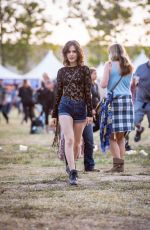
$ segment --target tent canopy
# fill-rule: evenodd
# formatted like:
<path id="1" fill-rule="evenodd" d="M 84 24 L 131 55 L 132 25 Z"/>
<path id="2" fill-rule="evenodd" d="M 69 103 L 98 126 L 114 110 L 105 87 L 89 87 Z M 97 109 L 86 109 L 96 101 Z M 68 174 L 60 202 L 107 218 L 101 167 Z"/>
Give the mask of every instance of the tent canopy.
<path id="1" fill-rule="evenodd" d="M 59 61 L 54 55 L 52 51 L 49 51 L 48 53 L 42 61 L 33 69 L 29 72 L 24 75 L 23 74 L 23 79 L 40 79 L 38 80 L 42 79 L 42 75 L 45 73 L 48 74 L 51 79 L 55 79 L 57 75 L 58 70 L 63 66 Z"/>
<path id="2" fill-rule="evenodd" d="M 0 65 L 0 79 L 7 80 L 18 80 L 22 79 L 22 76 L 14 73 L 5 68 L 4 66 Z"/>

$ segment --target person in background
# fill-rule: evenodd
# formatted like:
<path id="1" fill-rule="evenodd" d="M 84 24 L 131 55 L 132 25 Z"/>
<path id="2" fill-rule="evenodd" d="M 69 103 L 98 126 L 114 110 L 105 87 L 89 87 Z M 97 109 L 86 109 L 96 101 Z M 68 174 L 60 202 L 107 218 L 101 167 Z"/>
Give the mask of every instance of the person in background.
<path id="1" fill-rule="evenodd" d="M 7 85 L 6 88 L 5 102 L 4 109 L 7 115 L 7 117 L 10 112 L 12 108 L 14 99 L 12 87 L 12 85 Z"/>
<path id="2" fill-rule="evenodd" d="M 85 125 L 91 124 L 93 120 L 92 115 L 91 85 L 91 80 L 90 71 L 88 67 L 84 65 L 83 52 L 80 45 L 77 41 L 73 40 L 74 41 L 68 41 L 63 48 L 64 67 L 58 71 L 57 80 L 57 89 L 56 102 L 53 110 L 52 117 L 52 124 L 56 126 L 59 118 L 59 121 L 62 133 L 64 134 L 65 144 L 65 148 L 66 162 L 68 165 L 69 181 L 70 185 L 77 185 L 77 172 L 75 162 L 79 157 L 81 150 L 81 141 L 82 135 Z"/>
<path id="3" fill-rule="evenodd" d="M 93 156 L 94 143 L 93 130 L 93 124 L 90 124 L 85 126 L 83 133 L 84 149 L 84 168 L 86 172 L 99 171 L 99 170 L 94 168 L 95 164 Z M 100 96 L 98 86 L 96 82 L 97 76 L 96 69 L 94 68 L 90 68 L 91 80 L 92 78 L 91 92 L 92 96 L 93 116 L 96 114 L 95 109 L 100 100 Z"/>
<path id="4" fill-rule="evenodd" d="M 130 151 L 134 151 L 130 145 L 129 142 L 129 138 L 130 132 L 127 132 L 125 135 L 125 148 L 126 152 Z M 131 83 L 131 92 L 133 104 L 134 106 L 136 94 L 136 87 L 135 80 L 134 82 L 132 78 Z"/>
<path id="5" fill-rule="evenodd" d="M 21 99 L 18 95 L 18 85 L 16 84 L 15 83 L 13 91 L 13 95 L 14 99 L 13 100 L 13 104 L 17 110 L 19 115 L 21 112 Z"/>
<path id="6" fill-rule="evenodd" d="M 6 101 L 6 90 L 4 86 L 3 85 L 3 81 L 4 80 L 0 79 L 0 111 L 5 119 L 7 123 L 9 123 L 9 119 L 7 113 L 5 109 Z"/>
<path id="7" fill-rule="evenodd" d="M 125 144 L 125 139 L 124 137 L 125 133 L 130 131 L 134 129 L 134 124 L 133 107 L 130 87 L 131 79 L 133 68 L 129 60 L 125 50 L 123 46 L 117 43 L 115 43 L 109 47 L 109 61 L 105 65 L 103 78 L 101 82 L 101 88 L 107 88 L 108 92 L 115 86 L 117 82 L 119 82 L 113 91 L 112 112 L 112 132 L 110 140 L 110 149 L 113 159 L 113 166 L 110 170 L 106 171 L 111 173 L 116 172 L 124 172 L 124 166 Z"/>
<path id="8" fill-rule="evenodd" d="M 30 85 L 28 81 L 29 80 L 23 80 L 23 84 L 22 85 L 19 89 L 19 91 L 18 95 L 21 99 L 21 100 L 23 107 L 24 116 L 23 121 L 24 119 L 27 123 L 28 118 L 30 118 L 31 122 L 34 117 L 34 104 L 32 99 L 33 97 L 33 90 Z"/>
<path id="9" fill-rule="evenodd" d="M 38 96 L 38 100 L 39 102 L 42 106 L 42 113 L 40 114 L 43 114 L 44 112 L 45 118 L 45 126 L 47 134 L 49 131 L 49 115 L 51 114 L 54 104 L 54 98 L 53 83 L 50 79 L 49 77 L 49 81 L 47 78 L 46 81 L 42 81 L 41 87 L 37 92 Z"/>
<path id="10" fill-rule="evenodd" d="M 135 142 L 137 142 L 141 140 L 141 134 L 143 133 L 144 129 L 141 124 L 143 120 L 145 114 L 146 114 L 148 119 L 149 127 L 150 129 L 150 52 L 149 55 L 149 60 L 145 63 L 139 66 L 138 67 L 135 72 L 134 74 L 133 81 L 134 81 L 136 85 L 136 89 L 135 106 L 134 104 L 135 110 L 135 119 L 136 133 L 134 139 Z"/>

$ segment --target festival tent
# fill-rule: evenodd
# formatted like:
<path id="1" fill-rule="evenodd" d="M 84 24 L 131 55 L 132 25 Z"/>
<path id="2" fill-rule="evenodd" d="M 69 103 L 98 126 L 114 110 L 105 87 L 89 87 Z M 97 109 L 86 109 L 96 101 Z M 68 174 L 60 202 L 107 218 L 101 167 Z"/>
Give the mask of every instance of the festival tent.
<path id="1" fill-rule="evenodd" d="M 42 75 L 45 73 L 49 75 L 48 76 L 52 79 L 55 79 L 57 75 L 58 70 L 63 66 L 59 60 L 55 57 L 52 51 L 49 51 L 43 60 L 33 69 L 29 72 L 24 75 L 23 74 L 23 79 L 40 80 L 42 79 Z"/>
<path id="2" fill-rule="evenodd" d="M 6 68 L 4 66 L 0 65 L 0 79 L 3 79 L 5 84 L 9 83 L 7 84 L 11 84 L 15 82 L 16 83 L 20 83 L 22 79 L 22 76 L 13 72 L 12 72 Z"/>
<path id="3" fill-rule="evenodd" d="M 10 80 L 11 79 L 15 80 L 22 79 L 21 75 L 14 73 L 10 71 L 6 68 L 4 66 L 0 65 L 0 79 L 5 79 L 3 80 L 7 79 Z"/>
<path id="4" fill-rule="evenodd" d="M 141 53 L 137 56 L 133 62 L 133 67 L 134 65 L 135 69 L 140 65 L 148 61 L 148 57 L 145 55 L 145 51 L 143 50 L 141 50 Z"/>

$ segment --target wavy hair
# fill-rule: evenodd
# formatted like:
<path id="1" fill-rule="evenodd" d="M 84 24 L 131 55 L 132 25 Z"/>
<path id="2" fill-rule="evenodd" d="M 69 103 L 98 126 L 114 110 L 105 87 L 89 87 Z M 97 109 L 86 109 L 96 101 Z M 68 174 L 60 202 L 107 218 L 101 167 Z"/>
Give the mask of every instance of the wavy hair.
<path id="1" fill-rule="evenodd" d="M 124 47 L 117 43 L 116 43 L 112 45 L 111 45 L 108 50 L 109 52 L 111 61 L 119 61 L 120 67 L 120 72 L 121 76 L 125 76 L 132 73 L 133 71 L 133 67 L 131 63 Z"/>
<path id="2" fill-rule="evenodd" d="M 77 53 L 77 65 L 81 66 L 82 65 L 84 64 L 84 60 L 83 60 L 84 58 L 83 51 L 80 45 L 77 41 L 73 40 L 69 41 L 68 41 L 63 48 L 62 52 L 63 56 L 63 60 L 64 58 L 63 62 L 64 66 L 70 66 L 70 63 L 67 58 L 67 53 L 69 52 L 69 48 L 72 46 L 74 46 Z"/>

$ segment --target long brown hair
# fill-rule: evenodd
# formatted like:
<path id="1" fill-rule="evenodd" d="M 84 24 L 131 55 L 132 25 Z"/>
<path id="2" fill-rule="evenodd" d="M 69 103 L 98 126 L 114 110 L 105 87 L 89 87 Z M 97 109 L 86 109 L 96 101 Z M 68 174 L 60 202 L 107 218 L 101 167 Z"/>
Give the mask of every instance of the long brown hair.
<path id="1" fill-rule="evenodd" d="M 129 59 L 125 49 L 124 47 L 117 43 L 114 44 L 109 47 L 109 52 L 111 61 L 119 61 L 120 67 L 120 72 L 121 76 L 125 76 L 132 73 L 133 71 L 133 67 Z"/>
<path id="2" fill-rule="evenodd" d="M 70 66 L 70 63 L 67 58 L 67 54 L 69 50 L 70 47 L 73 46 L 74 46 L 77 53 L 77 65 L 83 65 L 84 61 L 83 62 L 84 57 L 83 55 L 83 51 L 80 45 L 77 41 L 73 40 L 69 41 L 68 41 L 63 48 L 62 52 L 64 60 L 63 59 L 63 64 L 66 66 Z"/>

